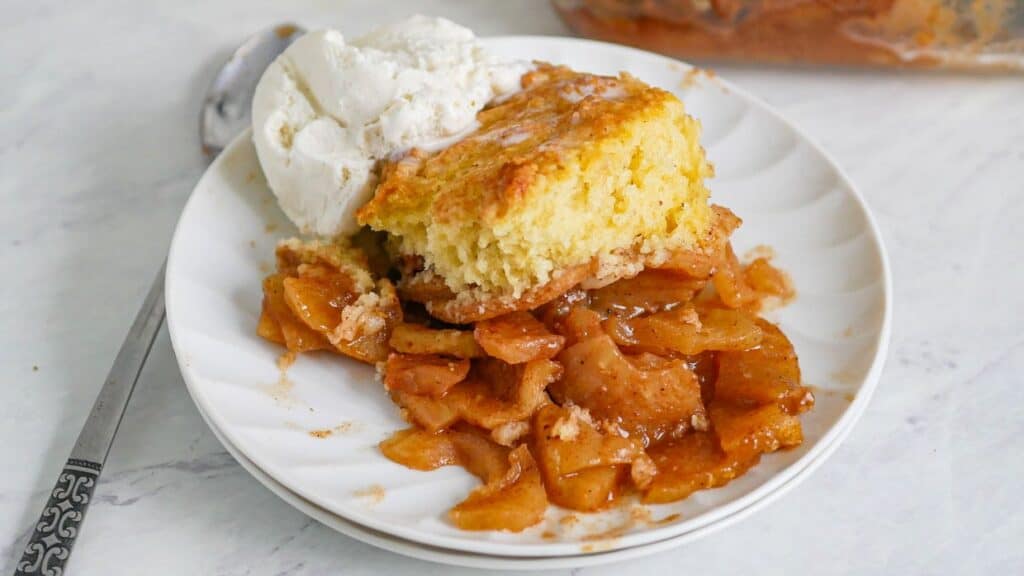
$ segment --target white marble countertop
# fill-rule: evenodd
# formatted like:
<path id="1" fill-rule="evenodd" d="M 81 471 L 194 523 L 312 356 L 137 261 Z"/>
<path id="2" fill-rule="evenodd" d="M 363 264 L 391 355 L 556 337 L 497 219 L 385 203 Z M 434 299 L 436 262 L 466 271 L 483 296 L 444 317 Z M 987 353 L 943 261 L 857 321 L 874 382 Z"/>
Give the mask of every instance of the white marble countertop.
<path id="1" fill-rule="evenodd" d="M 892 347 L 880 387 L 864 418 L 828 463 L 788 495 L 741 523 L 680 549 L 628 563 L 628 569 L 653 573 L 774 574 L 1024 574 L 1024 384 L 1024 269 L 1017 260 L 1024 236 L 1024 78 L 718 68 L 720 73 L 776 106 L 829 149 L 863 191 L 883 230 L 895 273 L 895 323 Z M 413 11 L 449 16 L 486 35 L 515 33 L 566 34 L 546 2 L 328 1 L 121 2 L 94 0 L 71 3 L 45 1 L 5 4 L 0 25 L 0 261 L 6 273 L 0 285 L 0 361 L 5 373 L 0 399 L 0 544 L 9 574 L 168 244 L 180 208 L 205 166 L 195 135 L 200 94 L 229 49 L 250 32 L 285 19 L 357 32 Z M 242 470 L 213 437 L 187 396 L 165 333 L 161 334 L 123 424 L 71 564 L 72 574 L 443 574 L 468 572 L 399 557 L 338 535 L 289 507 Z M 582 574 L 613 574 L 623 567 L 578 570 Z"/>

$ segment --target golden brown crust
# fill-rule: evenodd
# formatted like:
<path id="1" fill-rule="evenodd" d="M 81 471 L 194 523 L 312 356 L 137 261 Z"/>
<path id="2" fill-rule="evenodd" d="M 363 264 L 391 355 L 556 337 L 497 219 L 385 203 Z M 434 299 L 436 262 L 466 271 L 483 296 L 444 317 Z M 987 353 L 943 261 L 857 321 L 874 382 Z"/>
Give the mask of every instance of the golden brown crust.
<path id="1" fill-rule="evenodd" d="M 615 78 L 580 73 L 561 67 L 542 65 L 522 78 L 523 91 L 478 113 L 479 128 L 458 142 L 436 153 L 415 150 L 385 166 L 373 199 L 358 211 L 358 222 L 387 233 L 399 256 L 418 258 L 454 292 L 473 289 L 494 298 L 542 291 L 557 271 L 587 264 L 596 257 L 602 266 L 636 250 L 648 260 L 682 248 L 697 248 L 712 218 L 703 181 L 712 171 L 699 144 L 699 124 L 685 113 L 682 103 L 668 91 L 646 85 L 625 73 Z"/>
<path id="2" fill-rule="evenodd" d="M 492 222 L 515 210 L 526 201 L 539 177 L 557 167 L 568 151 L 612 133 L 650 109 L 657 108 L 677 99 L 670 92 L 650 87 L 625 73 L 617 78 L 578 73 L 568 68 L 546 64 L 522 76 L 523 92 L 478 113 L 479 130 L 433 156 L 416 148 L 398 161 L 386 164 L 373 199 L 358 211 L 359 222 L 373 224 L 393 220 L 398 212 L 423 210 L 425 200 L 430 202 L 431 218 L 439 222 L 462 221 L 468 216 Z"/>

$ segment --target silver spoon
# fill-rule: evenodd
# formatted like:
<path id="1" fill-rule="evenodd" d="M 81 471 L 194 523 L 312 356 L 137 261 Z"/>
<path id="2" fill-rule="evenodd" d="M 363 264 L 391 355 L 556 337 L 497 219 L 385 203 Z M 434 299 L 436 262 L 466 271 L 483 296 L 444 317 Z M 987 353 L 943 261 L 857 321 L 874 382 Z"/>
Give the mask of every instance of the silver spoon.
<path id="1" fill-rule="evenodd" d="M 61 574 L 66 572 L 66 566 L 102 469 L 132 393 L 164 317 L 164 265 L 160 270 L 117 356 L 85 424 L 45 506 L 15 570 L 15 575 Z M 255 87 L 264 70 L 291 42 L 305 32 L 294 24 L 282 24 L 254 35 L 241 45 L 217 74 L 206 95 L 200 120 L 200 136 L 204 152 L 212 159 L 235 137 L 249 125 L 251 103 Z"/>
<path id="2" fill-rule="evenodd" d="M 253 36 L 241 45 L 221 69 L 208 89 L 200 118 L 200 135 L 203 151 L 211 157 L 215 156 L 249 125 L 252 100 L 255 88 L 264 71 L 277 56 L 306 31 L 293 24 L 282 24 Z"/>

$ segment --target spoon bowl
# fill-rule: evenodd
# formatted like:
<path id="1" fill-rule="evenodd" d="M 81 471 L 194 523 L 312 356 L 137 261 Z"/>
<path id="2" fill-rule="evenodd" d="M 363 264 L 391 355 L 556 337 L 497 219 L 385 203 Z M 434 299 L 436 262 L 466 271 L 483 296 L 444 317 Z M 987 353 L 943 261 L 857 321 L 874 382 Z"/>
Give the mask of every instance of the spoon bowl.
<path id="1" fill-rule="evenodd" d="M 200 134 L 203 151 L 209 157 L 214 157 L 250 124 L 252 98 L 256 86 L 266 68 L 296 39 L 305 33 L 304 29 L 294 24 L 285 23 L 264 30 L 248 38 L 232 55 L 219 71 L 207 91 L 200 117 Z"/>

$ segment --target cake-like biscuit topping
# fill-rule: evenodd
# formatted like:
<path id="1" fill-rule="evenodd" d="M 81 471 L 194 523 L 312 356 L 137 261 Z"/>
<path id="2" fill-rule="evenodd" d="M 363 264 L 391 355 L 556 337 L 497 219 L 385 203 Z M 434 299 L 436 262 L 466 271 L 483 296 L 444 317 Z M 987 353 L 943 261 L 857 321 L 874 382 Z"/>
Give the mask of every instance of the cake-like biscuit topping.
<path id="1" fill-rule="evenodd" d="M 624 73 L 617 78 L 578 73 L 563 67 L 543 66 L 523 77 L 523 90 L 478 114 L 479 128 L 461 141 L 436 153 L 415 151 L 386 165 L 373 199 L 358 212 L 359 223 L 390 234 L 401 255 L 420 257 L 426 269 L 441 277 L 452 292 L 471 290 L 476 294 L 516 298 L 531 289 L 549 283 L 563 271 L 588 264 L 598 277 L 611 279 L 634 274 L 638 259 L 649 267 L 665 260 L 672 252 L 700 248 L 712 220 L 703 180 L 713 173 L 699 144 L 699 123 L 685 113 L 683 105 L 673 94 L 647 85 Z"/>

